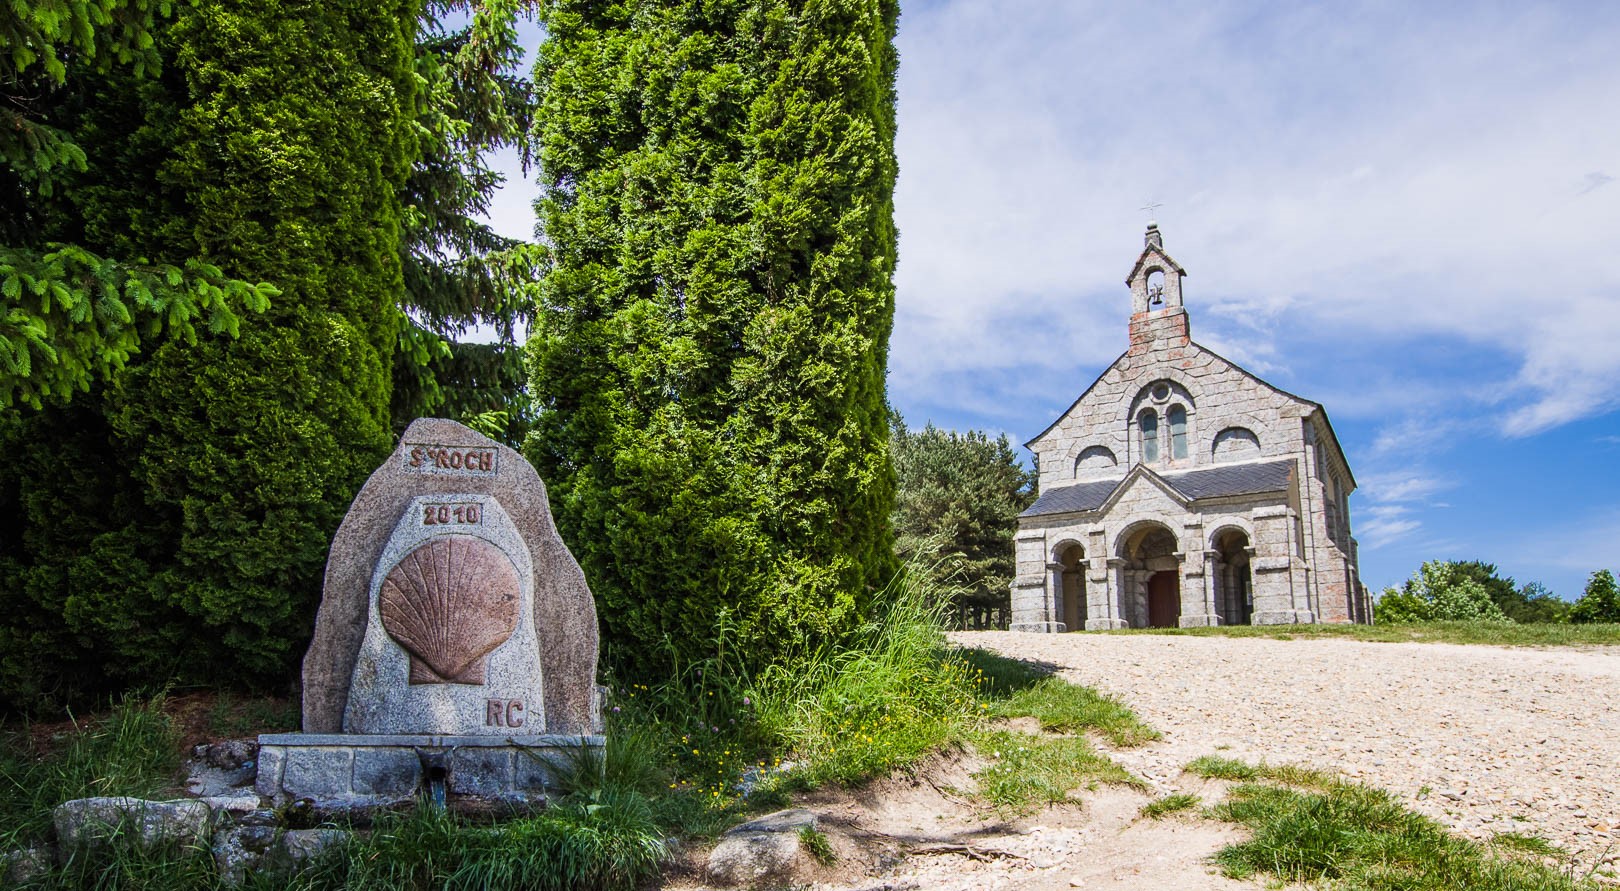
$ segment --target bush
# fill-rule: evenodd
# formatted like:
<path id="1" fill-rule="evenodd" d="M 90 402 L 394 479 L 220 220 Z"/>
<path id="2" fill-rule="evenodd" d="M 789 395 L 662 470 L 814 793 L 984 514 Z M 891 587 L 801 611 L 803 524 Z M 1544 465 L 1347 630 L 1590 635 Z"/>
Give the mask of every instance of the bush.
<path id="1" fill-rule="evenodd" d="M 1511 622 L 1495 604 L 1485 586 L 1473 576 L 1463 564 L 1449 561 L 1427 561 L 1403 586 L 1402 590 L 1388 589 L 1375 606 L 1375 621 L 1381 624 L 1392 624 L 1431 621 L 1491 622 L 1504 623 Z"/>
<path id="2" fill-rule="evenodd" d="M 321 4 L 201 0 L 176 6 L 174 21 L 156 30 L 162 77 L 94 77 L 61 108 L 90 158 L 85 184 L 60 205 L 40 207 L 42 224 L 73 230 L 88 248 L 160 261 L 203 256 L 230 276 L 270 282 L 281 290 L 266 313 L 245 320 L 237 340 L 217 331 L 166 341 L 74 405 L 6 420 L 0 442 L 9 458 L 0 473 L 0 654 L 0 698 L 23 706 L 166 681 L 268 685 L 289 677 L 304 646 L 319 594 L 328 541 L 358 487 L 390 447 L 388 371 L 398 333 L 402 190 L 415 153 L 417 88 L 412 49 L 416 4 L 341 0 Z"/>
<path id="3" fill-rule="evenodd" d="M 539 4 L 547 35 L 533 74 L 539 102 L 532 139 L 546 187 L 537 209 L 551 256 L 527 353 L 537 416 L 525 451 L 548 483 L 557 521 L 598 597 L 606 661 L 633 676 L 659 676 L 706 657 L 723 610 L 744 661 L 757 667 L 848 634 L 866 618 L 868 601 L 895 571 L 889 520 L 894 494 L 884 393 L 888 338 L 892 325 L 895 234 L 892 218 L 896 2 L 872 0 L 807 5 L 787 0 L 680 0 L 651 4 L 608 4 L 552 0 Z"/>
<path id="4" fill-rule="evenodd" d="M 1620 590 L 1612 573 L 1608 570 L 1600 570 L 1593 573 L 1589 580 L 1582 597 L 1574 604 L 1570 614 L 1570 621 L 1578 624 L 1620 623 Z"/>

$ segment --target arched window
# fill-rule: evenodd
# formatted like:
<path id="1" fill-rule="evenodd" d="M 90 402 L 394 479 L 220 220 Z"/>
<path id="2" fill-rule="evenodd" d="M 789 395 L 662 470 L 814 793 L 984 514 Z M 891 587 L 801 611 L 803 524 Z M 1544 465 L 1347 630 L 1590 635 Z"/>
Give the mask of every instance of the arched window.
<path id="1" fill-rule="evenodd" d="M 1171 456 L 1175 459 L 1183 459 L 1187 457 L 1187 412 L 1183 406 L 1175 405 L 1168 410 L 1167 415 L 1170 430 Z"/>
<path id="2" fill-rule="evenodd" d="M 1139 426 L 1141 433 L 1143 461 L 1151 463 L 1158 461 L 1159 454 L 1158 441 L 1158 416 L 1153 410 L 1149 409 L 1143 411 L 1139 416 Z"/>

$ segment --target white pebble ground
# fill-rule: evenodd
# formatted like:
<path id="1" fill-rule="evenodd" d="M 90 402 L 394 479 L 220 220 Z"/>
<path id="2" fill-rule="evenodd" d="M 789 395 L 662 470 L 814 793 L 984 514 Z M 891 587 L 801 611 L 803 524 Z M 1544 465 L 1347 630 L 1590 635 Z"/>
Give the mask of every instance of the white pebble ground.
<path id="1" fill-rule="evenodd" d="M 1155 635 L 960 633 L 950 635 L 955 642 L 1052 665 L 1066 679 L 1116 695 L 1165 736 L 1164 741 L 1113 753 L 1116 760 L 1157 786 L 1167 787 L 1189 760 L 1210 753 L 1250 761 L 1305 764 L 1392 791 L 1414 808 L 1466 836 L 1481 840 L 1501 831 L 1540 835 L 1589 863 L 1616 859 L 1620 846 L 1620 648 L 1528 648 L 1314 639 L 1286 640 Z"/>

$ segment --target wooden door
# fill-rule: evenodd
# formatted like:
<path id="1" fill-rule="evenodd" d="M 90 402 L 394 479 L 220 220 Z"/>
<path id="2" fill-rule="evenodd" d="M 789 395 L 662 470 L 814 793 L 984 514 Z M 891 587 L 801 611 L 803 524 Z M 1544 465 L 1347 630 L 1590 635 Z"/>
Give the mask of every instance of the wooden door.
<path id="1" fill-rule="evenodd" d="M 1160 571 L 1150 577 L 1148 585 L 1148 623 L 1150 627 L 1167 628 L 1177 626 L 1180 614 L 1179 589 L 1178 573 L 1174 571 Z"/>

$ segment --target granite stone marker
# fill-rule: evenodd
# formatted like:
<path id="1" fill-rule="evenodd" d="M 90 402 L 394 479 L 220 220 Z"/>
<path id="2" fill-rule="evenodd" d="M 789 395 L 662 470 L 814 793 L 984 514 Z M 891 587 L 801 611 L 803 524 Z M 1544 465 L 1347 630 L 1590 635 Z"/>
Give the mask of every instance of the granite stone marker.
<path id="1" fill-rule="evenodd" d="M 454 421 L 422 418 L 410 425 L 392 456 L 364 484 L 333 539 L 314 636 L 303 665 L 303 733 L 261 737 L 259 791 L 279 800 L 296 797 L 361 804 L 393 802 L 421 791 L 424 750 L 442 754 L 450 766 L 448 788 L 478 798 L 530 798 L 543 793 L 546 757 L 570 746 L 602 744 L 596 670 L 598 642 L 594 604 L 580 568 L 556 533 L 541 478 L 518 453 Z"/>

